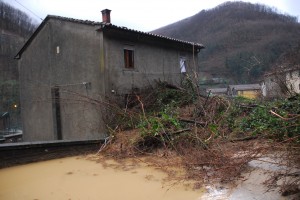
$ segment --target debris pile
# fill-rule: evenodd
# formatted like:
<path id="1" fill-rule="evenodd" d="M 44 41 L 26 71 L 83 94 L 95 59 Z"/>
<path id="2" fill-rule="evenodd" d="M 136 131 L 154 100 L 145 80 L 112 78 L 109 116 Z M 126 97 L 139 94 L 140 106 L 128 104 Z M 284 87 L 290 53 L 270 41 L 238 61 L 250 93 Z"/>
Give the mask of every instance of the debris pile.
<path id="1" fill-rule="evenodd" d="M 152 165 L 158 166 L 174 176 L 174 166 L 185 170 L 184 176 L 176 177 L 180 179 L 192 179 L 196 181 L 198 186 L 210 182 L 231 182 L 240 178 L 241 173 L 246 170 L 250 161 L 258 159 L 266 155 L 274 155 L 278 157 L 279 164 L 284 164 L 289 169 L 300 169 L 300 149 L 299 145 L 300 139 L 300 130 L 299 126 L 300 116 L 300 97 L 296 96 L 292 99 L 269 103 L 238 98 L 234 99 L 227 99 L 223 97 L 213 97 L 201 96 L 196 86 L 187 81 L 186 86 L 181 88 L 165 83 L 159 83 L 156 88 L 149 88 L 138 93 L 133 92 L 127 99 L 126 106 L 111 110 L 113 116 L 109 122 L 110 137 L 103 147 L 99 150 L 101 154 L 119 159 L 131 157 L 150 156 L 147 161 Z M 300 177 L 295 175 L 296 179 L 291 179 L 282 185 L 282 193 L 287 192 L 284 188 L 292 185 L 298 188 Z M 274 175 L 274 180 L 280 177 L 286 177 L 291 174 L 287 172 L 286 175 Z M 289 156 L 287 160 L 281 156 L 285 153 Z"/>

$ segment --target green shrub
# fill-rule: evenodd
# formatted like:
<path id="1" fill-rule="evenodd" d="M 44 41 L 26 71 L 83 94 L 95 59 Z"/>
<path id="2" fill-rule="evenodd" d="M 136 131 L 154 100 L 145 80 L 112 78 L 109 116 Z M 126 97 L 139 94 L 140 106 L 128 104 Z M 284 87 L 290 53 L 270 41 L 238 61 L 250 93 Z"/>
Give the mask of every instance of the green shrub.
<path id="1" fill-rule="evenodd" d="M 240 125 L 239 123 L 239 128 L 243 131 L 250 132 L 254 135 L 263 134 L 268 137 L 273 138 L 280 140 L 283 140 L 291 137 L 295 137 L 299 137 L 300 133 L 300 116 L 299 118 L 300 110 L 300 99 L 299 95 L 292 99 L 280 100 L 272 102 L 267 102 L 263 105 L 260 105 L 256 107 L 247 115 L 242 119 Z M 300 139 L 298 138 L 298 142 Z"/>
<path id="2" fill-rule="evenodd" d="M 148 135 L 153 136 L 158 136 L 164 133 L 168 133 L 174 131 L 175 131 L 181 128 L 181 124 L 177 118 L 177 114 L 174 108 L 166 106 L 164 110 L 155 115 L 157 116 L 151 115 L 147 117 L 142 117 L 140 122 L 138 126 L 141 130 L 142 135 L 144 136 Z"/>

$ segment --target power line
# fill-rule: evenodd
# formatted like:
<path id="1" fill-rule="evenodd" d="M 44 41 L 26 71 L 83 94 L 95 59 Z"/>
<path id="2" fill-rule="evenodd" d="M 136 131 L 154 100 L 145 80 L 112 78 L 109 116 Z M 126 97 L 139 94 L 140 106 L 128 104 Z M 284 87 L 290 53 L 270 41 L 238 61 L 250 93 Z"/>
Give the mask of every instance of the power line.
<path id="1" fill-rule="evenodd" d="M 27 10 L 32 14 L 42 21 L 44 20 L 32 11 L 26 7 L 16 0 L 14 1 L 17 3 Z"/>

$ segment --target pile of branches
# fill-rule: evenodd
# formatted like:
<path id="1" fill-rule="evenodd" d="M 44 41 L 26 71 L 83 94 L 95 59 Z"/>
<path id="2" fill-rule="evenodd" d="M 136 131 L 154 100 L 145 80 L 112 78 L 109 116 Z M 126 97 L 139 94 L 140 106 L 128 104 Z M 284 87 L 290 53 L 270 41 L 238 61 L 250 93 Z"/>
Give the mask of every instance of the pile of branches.
<path id="1" fill-rule="evenodd" d="M 98 152 L 104 152 L 104 154 L 118 158 L 123 158 L 144 155 L 150 155 L 168 159 L 168 162 L 164 164 L 165 169 L 171 166 L 182 166 L 186 172 L 186 178 L 193 179 L 202 183 L 206 181 L 213 182 L 211 181 L 225 182 L 238 179 L 242 172 L 246 169 L 249 162 L 269 153 L 273 146 L 265 138 L 263 132 L 260 135 L 255 132 L 243 130 L 243 120 L 253 112 L 259 105 L 251 101 L 240 101 L 238 102 L 221 97 L 215 97 L 202 96 L 191 83 L 186 87 L 179 87 L 164 83 L 158 83 L 157 88 L 148 88 L 138 93 L 133 93 L 126 103 L 125 107 L 111 110 L 112 116 L 110 123 L 109 121 L 111 135 L 108 140 L 111 145 L 106 145 Z M 294 153 L 297 152 L 292 160 L 299 160 L 299 149 L 293 139 L 286 141 L 291 143 L 294 149 Z M 178 163 L 178 158 L 180 158 L 180 165 Z M 300 135 L 293 135 L 297 138 Z M 285 146 L 285 142 L 280 145 Z M 153 162 L 158 162 L 158 160 L 153 160 Z"/>

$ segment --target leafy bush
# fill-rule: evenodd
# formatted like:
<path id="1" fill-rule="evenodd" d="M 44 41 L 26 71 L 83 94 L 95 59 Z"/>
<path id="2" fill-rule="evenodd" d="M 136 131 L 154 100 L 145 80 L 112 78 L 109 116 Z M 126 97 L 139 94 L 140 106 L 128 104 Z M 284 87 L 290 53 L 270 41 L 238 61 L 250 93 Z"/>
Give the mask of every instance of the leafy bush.
<path id="1" fill-rule="evenodd" d="M 300 134 L 300 97 L 299 95 L 290 99 L 282 100 L 271 102 L 267 102 L 263 105 L 256 106 L 249 114 L 242 119 L 239 128 L 243 131 L 250 132 L 254 135 L 263 134 L 268 137 L 274 138 L 279 140 L 283 140 L 292 137 L 298 137 Z M 298 139 L 300 141 L 299 137 Z"/>
<path id="2" fill-rule="evenodd" d="M 180 122 L 177 118 L 177 114 L 173 109 L 173 107 L 168 107 L 161 111 L 155 116 L 152 115 L 142 119 L 138 126 L 141 129 L 142 135 L 146 136 L 148 135 L 156 137 L 164 133 L 164 134 L 175 131 L 181 128 Z"/>

